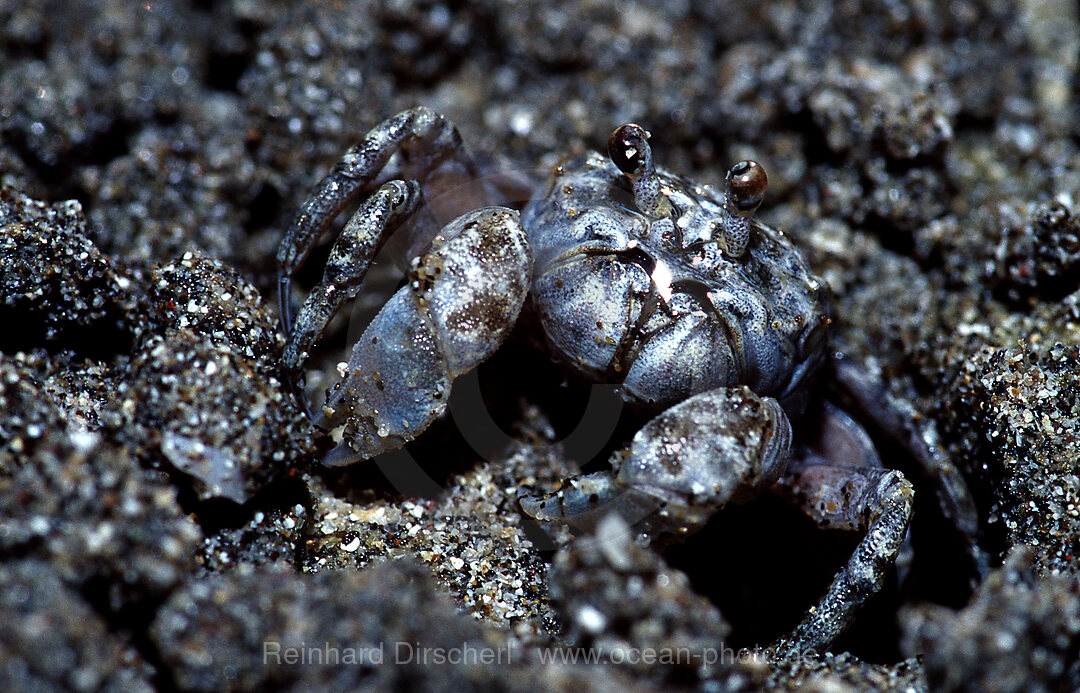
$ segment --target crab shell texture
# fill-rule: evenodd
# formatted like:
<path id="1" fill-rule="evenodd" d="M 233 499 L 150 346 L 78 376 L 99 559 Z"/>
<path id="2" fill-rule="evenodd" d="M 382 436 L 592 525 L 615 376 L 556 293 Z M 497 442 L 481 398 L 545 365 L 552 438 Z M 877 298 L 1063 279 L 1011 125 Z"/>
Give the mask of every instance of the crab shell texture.
<path id="1" fill-rule="evenodd" d="M 629 182 L 610 160 L 593 151 L 555 168 L 544 196 L 534 199 L 522 212 L 522 223 L 529 233 L 536 263 L 531 295 L 549 342 L 557 354 L 596 380 L 621 383 L 626 398 L 656 409 L 668 407 L 695 394 L 721 386 L 744 384 L 757 393 L 777 398 L 789 414 L 797 417 L 805 406 L 807 382 L 825 358 L 831 307 L 826 284 L 811 272 L 803 256 L 787 236 L 751 218 L 751 239 L 741 258 L 728 257 L 723 247 L 723 228 L 735 218 L 722 191 L 658 169 L 661 194 L 671 203 L 671 216 L 651 217 L 637 210 Z"/>
<path id="2" fill-rule="evenodd" d="M 759 397 L 746 386 L 712 390 L 684 401 L 661 413 L 635 435 L 630 448 L 621 458 L 616 458 L 617 479 L 623 486 L 637 488 L 674 507 L 715 510 L 728 502 L 744 503 L 773 484 L 785 470 L 792 439 L 791 425 L 775 399 Z M 717 465 L 716 460 L 727 460 L 727 465 Z"/>

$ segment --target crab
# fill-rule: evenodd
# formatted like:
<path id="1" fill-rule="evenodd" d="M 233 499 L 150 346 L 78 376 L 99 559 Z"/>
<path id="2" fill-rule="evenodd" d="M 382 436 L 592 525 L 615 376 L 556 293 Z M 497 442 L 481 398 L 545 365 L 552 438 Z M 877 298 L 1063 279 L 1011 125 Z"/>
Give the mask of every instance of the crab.
<path id="1" fill-rule="evenodd" d="M 561 489 L 538 495 L 522 490 L 519 505 L 528 516 L 589 530 L 608 512 L 616 512 L 654 536 L 681 536 L 700 527 L 726 503 L 743 503 L 771 488 L 798 505 L 820 525 L 864 532 L 863 538 L 817 605 L 776 646 L 781 653 L 824 648 L 849 624 L 860 605 L 881 587 L 903 544 L 912 511 L 913 487 L 901 472 L 884 468 L 865 431 L 840 409 L 826 402 L 809 407 L 811 384 L 830 356 L 827 336 L 832 307 L 828 291 L 788 236 L 754 218 L 768 184 L 763 166 L 746 160 L 731 166 L 721 187 L 699 184 L 655 166 L 646 130 L 632 123 L 617 127 L 609 139 L 607 157 L 593 151 L 556 165 L 548 183 L 521 211 L 482 203 L 499 195 L 480 175 L 450 120 L 422 106 L 398 114 L 376 126 L 338 162 L 307 199 L 282 241 L 278 254 L 282 325 L 288 337 L 281 364 L 289 382 L 302 383 L 304 362 L 334 313 L 357 294 L 371 260 L 385 241 L 401 228 L 412 258 L 405 283 L 384 305 L 355 344 L 343 376 L 311 418 L 321 431 L 341 430 L 341 441 L 322 461 L 327 466 L 347 465 L 399 447 L 422 433 L 445 410 L 453 381 L 491 355 L 506 339 L 529 298 L 553 354 L 592 380 L 618 384 L 626 401 L 658 413 L 612 458 L 611 469 L 567 480 Z M 957 474 L 926 439 L 913 431 L 876 388 L 842 361 L 831 365 L 857 400 L 915 451 L 924 467 L 946 478 L 956 523 L 971 525 L 969 502 Z M 289 301 L 292 278 L 336 216 L 363 198 L 331 248 L 323 276 L 293 319 Z M 456 187 L 455 202 L 479 205 L 440 228 L 430 209 Z M 792 421 L 813 421 L 817 447 L 794 443 Z M 468 190 L 462 181 L 481 181 Z"/>

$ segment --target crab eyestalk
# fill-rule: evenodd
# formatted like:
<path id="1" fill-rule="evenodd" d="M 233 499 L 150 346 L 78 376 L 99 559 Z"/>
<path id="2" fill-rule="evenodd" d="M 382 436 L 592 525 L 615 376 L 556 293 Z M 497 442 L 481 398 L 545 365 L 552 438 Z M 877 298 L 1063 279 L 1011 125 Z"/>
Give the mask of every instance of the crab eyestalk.
<path id="1" fill-rule="evenodd" d="M 649 134 L 637 124 L 629 123 L 619 127 L 611 134 L 608 144 L 608 155 L 617 168 L 624 173 L 631 182 L 635 205 L 640 212 L 654 218 L 671 217 L 674 211 L 669 200 L 660 192 L 660 181 L 653 162 L 650 146 L 647 141 Z"/>
<path id="2" fill-rule="evenodd" d="M 728 170 L 726 178 L 727 205 L 731 215 L 724 225 L 723 236 L 724 250 L 727 255 L 736 259 L 742 257 L 750 243 L 750 218 L 762 202 L 767 185 L 767 176 L 764 168 L 753 160 L 745 160 L 737 163 Z"/>

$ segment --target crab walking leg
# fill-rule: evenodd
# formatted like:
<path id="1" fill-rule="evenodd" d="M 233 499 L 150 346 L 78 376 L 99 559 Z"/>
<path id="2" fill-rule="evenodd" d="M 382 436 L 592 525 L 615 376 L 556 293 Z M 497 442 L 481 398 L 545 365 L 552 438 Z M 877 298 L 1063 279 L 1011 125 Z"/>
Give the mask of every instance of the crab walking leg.
<path id="1" fill-rule="evenodd" d="M 355 298 L 373 258 L 384 240 L 398 228 L 420 205 L 421 196 L 419 184 L 414 181 L 393 180 L 383 185 L 370 196 L 350 219 L 333 245 L 321 281 L 314 287 L 297 315 L 283 353 L 282 364 L 291 377 L 297 378 L 309 351 L 335 313 L 345 301 Z"/>
<path id="2" fill-rule="evenodd" d="M 663 504 L 659 499 L 620 484 L 615 476 L 608 470 L 574 477 L 565 481 L 563 488 L 549 494 L 537 495 L 519 489 L 518 497 L 522 510 L 533 519 L 548 522 L 562 522 L 582 531 L 593 532 L 602 519 L 612 513 L 616 513 L 630 524 L 634 524 L 659 510 Z"/>
<path id="3" fill-rule="evenodd" d="M 957 528 L 968 550 L 972 562 L 980 576 L 989 572 L 989 559 L 978 543 L 978 514 L 972 494 L 961 472 L 944 452 L 932 421 L 920 416 L 911 404 L 892 395 L 884 385 L 884 377 L 875 361 L 860 367 L 850 358 L 833 358 L 832 363 L 834 375 L 831 383 L 843 395 L 850 399 L 885 433 L 906 449 L 914 458 L 927 478 L 935 481 L 938 504 L 946 518 Z"/>
<path id="4" fill-rule="evenodd" d="M 328 430 L 344 424 L 343 440 L 323 462 L 327 465 L 339 467 L 398 447 L 419 435 L 446 407 L 453 379 L 468 371 L 490 356 L 510 333 L 525 300 L 532 264 L 531 251 L 517 212 L 498 206 L 471 211 L 453 221 L 435 238 L 429 251 L 413 260 L 407 283 L 380 310 L 353 348 L 345 378 L 335 386 L 314 424 Z"/>
<path id="5" fill-rule="evenodd" d="M 426 107 L 416 107 L 392 116 L 375 127 L 358 143 L 350 148 L 304 203 L 282 240 L 278 250 L 279 284 L 283 329 L 287 335 L 291 329 L 288 303 L 290 280 L 326 229 L 345 207 L 358 198 L 383 172 L 393 154 L 401 153 L 402 169 L 393 176 L 426 182 L 442 168 L 450 178 L 476 178 L 475 168 L 453 123 L 442 115 Z"/>
<path id="6" fill-rule="evenodd" d="M 795 500 L 810 517 L 823 527 L 867 531 L 846 564 L 834 579 L 824 596 L 789 636 L 781 640 L 775 647 L 780 655 L 789 656 L 826 647 L 850 624 L 858 608 L 881 587 L 902 546 L 912 513 L 913 487 L 899 471 L 870 468 L 851 468 L 822 465 L 799 466 L 795 461 L 793 467 L 778 483 L 781 492 Z"/>

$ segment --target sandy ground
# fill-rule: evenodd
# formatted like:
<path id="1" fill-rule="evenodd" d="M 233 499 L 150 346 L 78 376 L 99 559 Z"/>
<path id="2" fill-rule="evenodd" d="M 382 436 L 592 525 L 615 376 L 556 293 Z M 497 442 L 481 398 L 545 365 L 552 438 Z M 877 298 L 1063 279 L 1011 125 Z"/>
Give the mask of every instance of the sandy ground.
<path id="1" fill-rule="evenodd" d="M 411 686 L 427 690 L 782 689 L 806 683 L 837 689 L 1066 690 L 1080 688 L 1080 158 L 1076 87 L 1080 32 L 1076 5 L 1064 2 L 674 2 L 659 10 L 647 3 L 367 2 L 86 3 L 0 2 L 0 497 L 0 688 L 7 690 L 247 690 Z M 836 295 L 832 345 L 885 386 L 907 429 L 957 468 L 978 512 L 972 530 L 990 568 L 980 575 L 953 523 L 949 492 L 883 431 L 873 431 L 887 464 L 903 469 L 917 488 L 910 557 L 829 653 L 778 663 L 761 649 L 788 630 L 823 590 L 858 538 L 824 531 L 775 498 L 725 510 L 688 543 L 657 553 L 621 540 L 545 532 L 521 514 L 515 499 L 521 486 L 550 488 L 588 459 L 559 443 L 580 419 L 589 390 L 518 335 L 460 389 L 481 396 L 504 434 L 485 450 L 469 446 L 451 415 L 403 452 L 333 473 L 316 464 L 330 444 L 312 430 L 279 374 L 275 250 L 311 188 L 348 147 L 381 119 L 418 104 L 450 116 L 485 169 L 537 182 L 565 155 L 603 147 L 613 126 L 633 120 L 647 128 L 659 164 L 703 181 L 719 182 L 732 162 L 749 157 L 764 163 L 771 183 L 760 217 L 795 237 Z M 309 396 L 317 400 L 362 321 L 400 278 L 384 260 L 354 312 L 338 320 L 308 369 Z M 318 278 L 319 251 L 296 281 L 297 301 Z M 601 663 L 569 661 L 582 652 L 598 653 Z M 312 662 L 337 647 L 334 664 Z M 626 657 L 652 650 L 656 662 Z"/>

